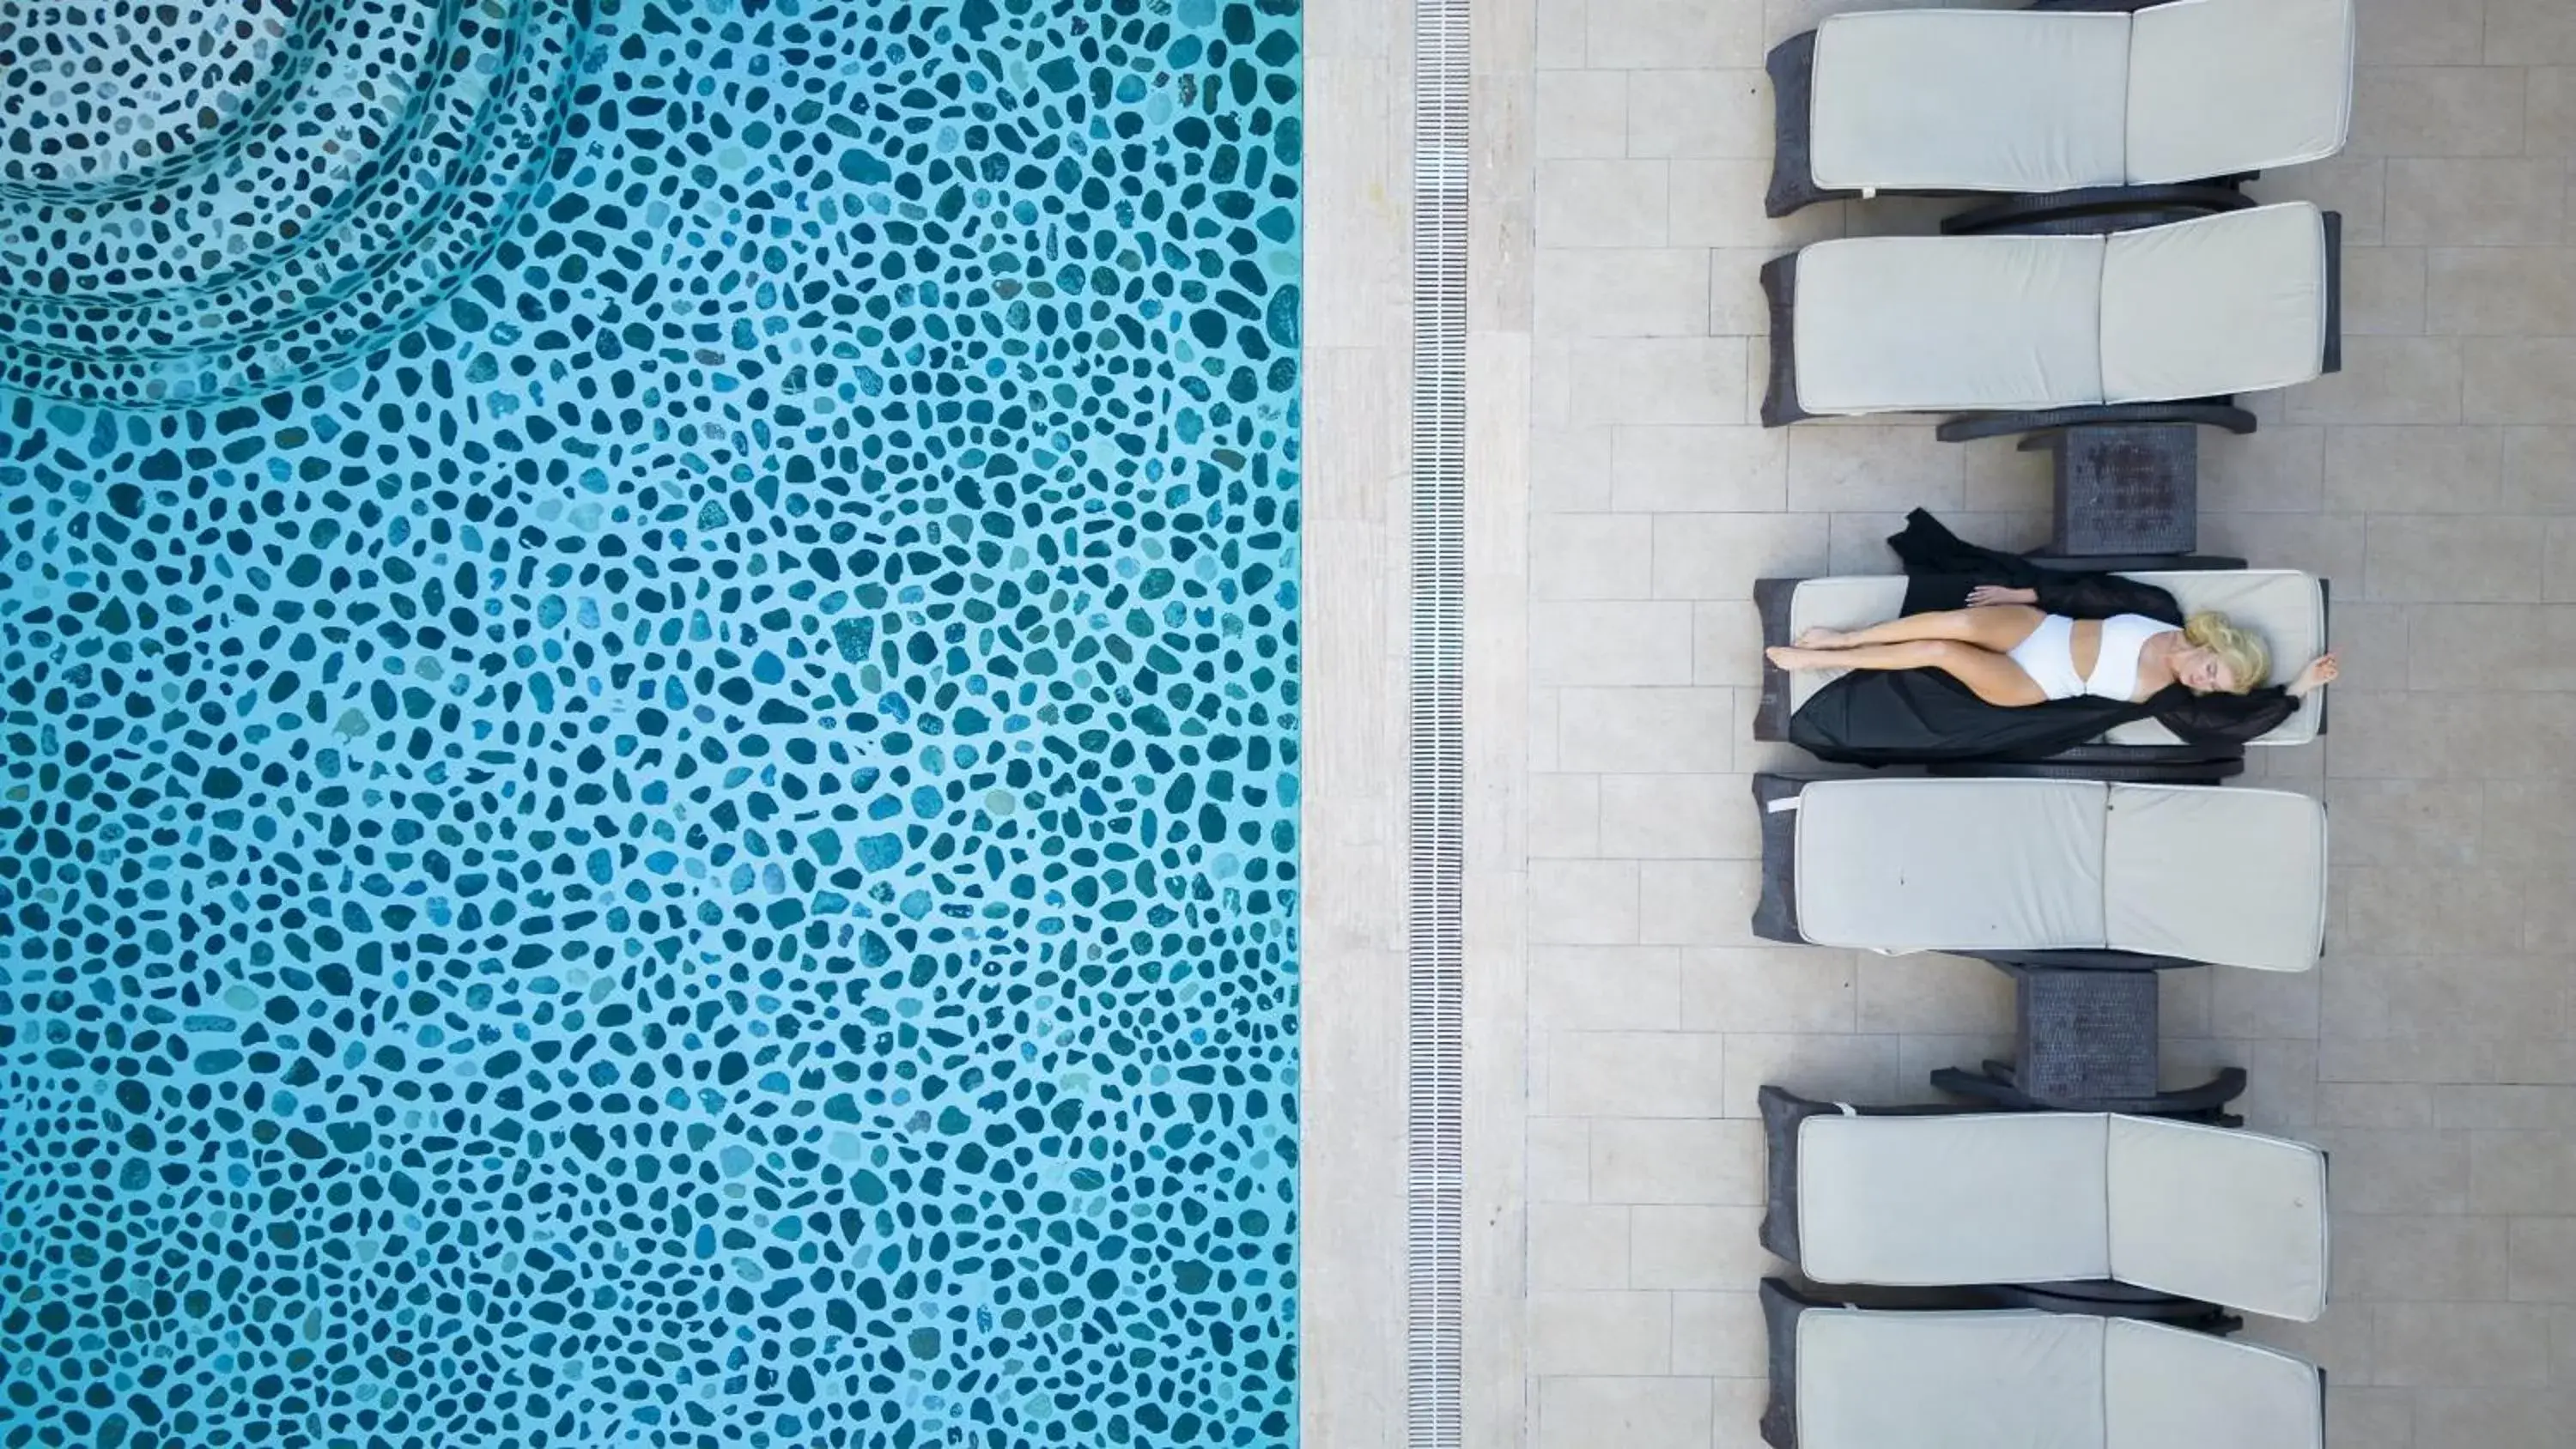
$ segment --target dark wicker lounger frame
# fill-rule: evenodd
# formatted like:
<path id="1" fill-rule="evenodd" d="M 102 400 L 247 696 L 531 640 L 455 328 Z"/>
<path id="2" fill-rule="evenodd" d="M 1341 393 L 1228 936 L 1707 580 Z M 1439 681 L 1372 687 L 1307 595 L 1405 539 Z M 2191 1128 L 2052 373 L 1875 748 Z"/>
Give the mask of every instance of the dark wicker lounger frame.
<path id="1" fill-rule="evenodd" d="M 2243 773 L 2244 745 L 2137 745 L 2088 742 L 2047 756 L 2017 756 L 1986 760 L 1922 762 L 1928 773 L 1951 775 L 2074 777 L 2131 783 L 2214 784 Z M 2168 571 L 2226 571 L 2246 568 L 2244 559 L 2210 555 L 2117 558 L 2030 558 L 2037 566 L 2103 572 Z M 1791 737 L 1791 676 L 1765 659 L 1761 666 L 1761 687 L 1752 733 L 1759 742 L 1785 742 Z M 1765 648 L 1790 644 L 1790 613 L 1795 590 L 1804 578 L 1757 578 L 1753 593 Z M 2331 637 L 2331 581 L 2318 579 L 2329 641 Z M 2328 731 L 2328 696 L 2319 696 L 2318 735 Z"/>
<path id="2" fill-rule="evenodd" d="M 1938 439 L 1955 442 L 2087 426 L 2180 423 L 2206 425 L 2245 435 L 2257 430 L 2257 418 L 2229 395 L 2171 401 L 2089 404 L 2050 409 L 1964 412 L 1937 425 Z M 1779 427 L 1817 416 L 1804 409 L 1797 396 L 1794 338 L 1797 252 L 1766 261 L 1759 272 L 1770 315 L 1770 371 L 1760 419 L 1765 427 Z M 2176 220 L 2171 216 L 2142 215 L 2134 209 L 2108 209 L 2071 216 L 2049 210 L 2040 197 L 2021 216 L 1979 229 L 1992 233 L 2025 234 L 2068 231 L 2105 233 Z M 2341 213 L 2324 213 L 2326 309 L 2321 371 L 2332 374 L 2341 368 Z"/>
<path id="3" fill-rule="evenodd" d="M 1944 220 L 1943 231 L 1972 231 L 1998 220 L 2042 214 L 2052 220 L 2106 212 L 2122 214 L 2131 226 L 2183 219 L 2252 204 L 2237 188 L 2260 173 L 2250 172 L 2186 183 L 2085 188 L 2055 193 L 2006 196 L 1993 204 Z M 1808 30 L 1779 43 L 1765 60 L 1775 91 L 1775 165 L 1765 198 L 1766 215 L 1780 218 L 1817 202 L 1861 198 L 1859 191 L 1823 189 L 1813 180 L 1811 118 L 1816 31 Z M 2144 8 L 2163 0 L 2035 0 L 2024 8 L 2037 11 L 2129 12 Z M 1881 190 L 1878 195 L 1965 196 L 1985 193 L 1939 190 Z"/>
<path id="4" fill-rule="evenodd" d="M 2058 1312 L 2093 1316 L 2149 1318 L 2220 1336 L 2235 1333 L 2243 1321 L 2234 1315 L 2216 1311 L 2202 1319 L 2178 1318 L 2154 1311 L 2134 1312 L 2128 1306 L 2105 1300 L 2065 1301 L 2061 1295 L 2017 1289 L 1893 1293 L 1802 1287 L 1775 1276 L 1762 1279 L 1759 1296 L 1768 1339 L 1769 1395 L 1760 1425 L 1763 1440 L 1775 1449 L 1800 1449 L 1797 1415 L 1797 1321 L 1809 1309 L 1858 1308 L 1882 1311 L 1943 1311 L 2041 1308 Z M 2318 1369 L 2321 1396 L 2327 1373 Z"/>

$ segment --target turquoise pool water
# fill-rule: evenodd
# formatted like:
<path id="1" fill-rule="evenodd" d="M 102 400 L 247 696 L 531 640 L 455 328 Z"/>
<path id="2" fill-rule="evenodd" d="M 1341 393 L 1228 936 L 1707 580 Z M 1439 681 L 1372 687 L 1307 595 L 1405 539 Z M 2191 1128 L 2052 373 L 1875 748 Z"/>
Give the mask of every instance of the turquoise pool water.
<path id="1" fill-rule="evenodd" d="M 21 4 L 0 22 L 0 1242 L 0 1445 L 260 1446 L 1278 1444 L 1296 1436 L 1299 72 L 1295 0 L 968 0 L 960 6 L 529 0 Z"/>

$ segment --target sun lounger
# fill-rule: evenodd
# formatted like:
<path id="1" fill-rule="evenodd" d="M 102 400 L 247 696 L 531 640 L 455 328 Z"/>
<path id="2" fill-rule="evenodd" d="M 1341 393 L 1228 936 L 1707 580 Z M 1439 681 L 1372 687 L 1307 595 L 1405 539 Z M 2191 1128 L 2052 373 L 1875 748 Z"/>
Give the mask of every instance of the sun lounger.
<path id="1" fill-rule="evenodd" d="M 1953 413 L 1940 435 L 1949 440 L 2092 424 L 2190 421 L 2250 433 L 2256 422 L 2233 395 L 2292 386 L 2339 368 L 2339 216 L 2296 201 L 2104 235 L 2003 235 L 1850 238 L 1821 242 L 1765 264 L 1761 278 L 1770 303 L 1772 368 L 1761 420 L 1773 427 L 1816 416 L 1911 412 Z"/>
<path id="2" fill-rule="evenodd" d="M 2111 1304 L 2142 1294 L 2305 1322 L 2319 1317 L 2326 1304 L 2328 1251 L 2325 1156 L 2313 1146 L 2207 1124 L 2108 1113 L 1893 1111 L 1863 1112 L 1765 1087 L 1760 1095 L 1769 1153 L 1769 1205 L 1761 1230 L 1762 1244 L 1815 1283 L 1913 1287 L 1992 1284 L 2055 1285 L 2066 1301 Z"/>
<path id="3" fill-rule="evenodd" d="M 2327 582 L 2295 569 L 2123 569 L 2126 576 L 2167 591 L 2186 614 L 2215 609 L 2259 634 L 2270 647 L 2280 674 L 2325 651 L 2328 636 L 2329 594 Z M 1789 644 L 1810 628 L 1852 630 L 1899 616 L 1909 583 L 1903 575 L 1758 580 L 1753 588 L 1766 646 Z M 2188 748 L 2164 725 L 2148 718 L 2117 725 L 2091 747 L 2054 758 L 2114 765 L 2206 759 L 2207 750 Z M 1786 672 L 1764 663 L 1763 692 L 1753 727 L 1756 739 L 1774 741 L 1790 739 L 1790 717 L 1839 672 Z M 2317 691 L 2301 700 L 2297 713 L 2251 743 L 2267 746 L 2307 744 L 2325 733 L 2327 691 Z"/>
<path id="4" fill-rule="evenodd" d="M 2323 805 L 2302 794 L 2230 787 L 2117 784 L 2085 779 L 1881 778 L 1804 781 L 1764 774 L 1754 781 L 1764 817 L 1764 881 L 1752 928 L 1767 939 L 1887 952 L 1940 951 L 2023 966 L 2131 969 L 2206 963 L 2294 973 L 2312 968 L 2321 954 L 2325 914 L 2326 826 Z"/>
<path id="5" fill-rule="evenodd" d="M 1930 9 L 1846 13 L 1783 43 L 1769 56 L 1778 117 L 1775 165 L 1765 210 L 1777 217 L 1816 201 L 1877 193 L 2113 193 L 2109 201 L 2135 206 L 2137 188 L 2160 188 L 2164 198 L 2190 205 L 2216 182 L 2334 155 L 2346 143 L 2351 105 L 2355 27 L 2352 0 L 2191 0 L 2142 6 L 2137 0 L 2078 0 L 2015 11 Z"/>
<path id="6" fill-rule="evenodd" d="M 1993 1449 L 2000 1445 L 2099 1446 L 2103 1449 L 2324 1449 L 2324 1373 L 2315 1365 L 2276 1350 L 2184 1327 L 2129 1318 L 2027 1310 L 1908 1311 L 1845 1306 L 1800 1293 L 1779 1279 L 1768 1279 L 1760 1294 L 1770 1340 L 1771 1393 L 1761 1428 L 1773 1449 Z"/>

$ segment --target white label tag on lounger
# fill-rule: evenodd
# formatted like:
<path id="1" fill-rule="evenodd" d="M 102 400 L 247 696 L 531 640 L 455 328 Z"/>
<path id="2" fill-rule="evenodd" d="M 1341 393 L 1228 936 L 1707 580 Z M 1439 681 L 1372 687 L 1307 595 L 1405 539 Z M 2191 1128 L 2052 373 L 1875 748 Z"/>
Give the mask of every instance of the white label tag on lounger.
<path id="1" fill-rule="evenodd" d="M 1847 1103 L 1837 1102 L 1831 1104 L 1844 1116 L 1855 1116 L 1859 1115 L 1856 1109 Z"/>
<path id="2" fill-rule="evenodd" d="M 1786 796 L 1767 802 L 1765 809 L 1769 813 L 1782 813 L 1794 811 L 1799 808 L 1800 796 Z"/>
<path id="3" fill-rule="evenodd" d="M 1873 186 L 1866 186 L 1860 189 L 1860 197 L 1865 200 L 1874 199 L 1877 194 L 1877 189 Z"/>

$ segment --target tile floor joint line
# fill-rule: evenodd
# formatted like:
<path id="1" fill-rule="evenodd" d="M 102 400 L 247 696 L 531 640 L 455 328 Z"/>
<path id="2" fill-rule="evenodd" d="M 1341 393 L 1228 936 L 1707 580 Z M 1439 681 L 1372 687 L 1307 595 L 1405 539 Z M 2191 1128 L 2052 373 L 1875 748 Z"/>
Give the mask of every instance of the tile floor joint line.
<path id="1" fill-rule="evenodd" d="M 1469 42 L 1467 0 L 1417 0 L 1414 16 L 1411 459 L 1411 572 L 1407 998 L 1407 1294 L 1407 1449 L 1459 1449 L 1463 1433 L 1463 997 L 1465 385 Z"/>

